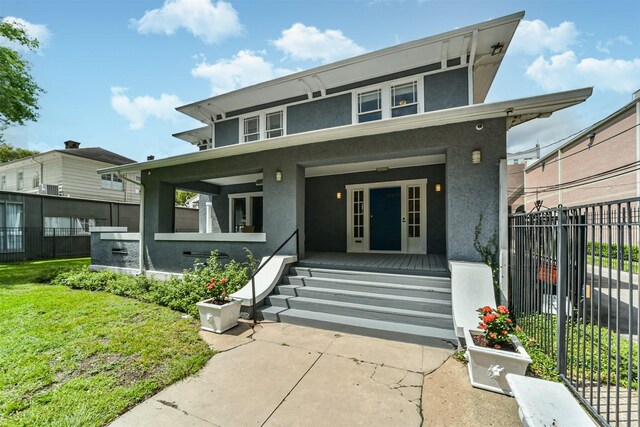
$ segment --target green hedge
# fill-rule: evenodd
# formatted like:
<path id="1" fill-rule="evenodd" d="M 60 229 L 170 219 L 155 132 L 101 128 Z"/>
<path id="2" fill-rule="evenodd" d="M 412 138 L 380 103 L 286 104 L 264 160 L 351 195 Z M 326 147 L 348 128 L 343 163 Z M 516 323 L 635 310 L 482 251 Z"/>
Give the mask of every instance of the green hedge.
<path id="1" fill-rule="evenodd" d="M 619 250 L 618 245 L 614 243 L 610 245 L 606 243 L 588 242 L 587 245 L 587 254 L 590 255 L 598 256 L 602 255 L 603 258 L 608 258 L 610 255 L 612 259 L 617 259 Z M 632 262 L 638 262 L 639 256 L 639 247 L 635 245 L 631 245 L 631 250 Z M 629 257 L 629 245 L 624 245 L 623 255 L 624 261 L 628 261 Z"/>
<path id="2" fill-rule="evenodd" d="M 166 281 L 153 279 L 142 276 L 134 276 L 119 274 L 104 270 L 96 272 L 86 269 L 81 269 L 61 272 L 51 281 L 51 285 L 63 285 L 75 289 L 80 289 L 92 291 L 103 291 L 148 302 L 154 303 L 198 317 L 198 310 L 195 304 L 200 301 L 210 298 L 206 288 L 207 283 L 212 277 L 220 278 L 225 277 L 238 289 L 246 284 L 251 274 L 256 267 L 256 261 L 247 249 L 247 260 L 241 263 L 235 260 L 223 264 L 215 251 L 206 262 L 196 261 L 193 268 L 184 271 L 182 278 L 174 277 Z"/>

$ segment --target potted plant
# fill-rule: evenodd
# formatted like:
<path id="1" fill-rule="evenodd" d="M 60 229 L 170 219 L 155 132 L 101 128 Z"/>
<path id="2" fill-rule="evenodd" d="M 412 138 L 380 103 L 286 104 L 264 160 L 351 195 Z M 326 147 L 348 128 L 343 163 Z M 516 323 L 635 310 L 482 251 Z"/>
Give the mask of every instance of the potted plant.
<path id="1" fill-rule="evenodd" d="M 464 330 L 467 349 L 468 368 L 472 386 L 508 395 L 513 395 L 506 379 L 506 375 L 510 373 L 520 375 L 524 375 L 531 359 L 518 339 L 513 333 L 520 329 L 513 322 L 506 307 L 501 305 L 496 308 L 485 306 L 477 310 L 481 321 L 478 326 L 478 330 Z"/>
<path id="2" fill-rule="evenodd" d="M 199 311 L 201 323 L 201 329 L 217 333 L 222 333 L 238 324 L 238 319 L 241 306 L 241 300 L 234 300 L 228 296 L 237 291 L 236 287 L 226 278 L 219 278 L 213 277 L 204 285 L 210 298 L 200 302 L 196 303 Z"/>

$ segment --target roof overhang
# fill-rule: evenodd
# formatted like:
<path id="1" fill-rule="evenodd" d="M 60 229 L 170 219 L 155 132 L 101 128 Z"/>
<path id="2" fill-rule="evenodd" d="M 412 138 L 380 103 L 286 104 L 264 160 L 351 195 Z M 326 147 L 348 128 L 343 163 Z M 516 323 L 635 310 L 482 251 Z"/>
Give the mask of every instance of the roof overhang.
<path id="1" fill-rule="evenodd" d="M 396 74 L 433 64 L 439 64 L 441 70 L 447 68 L 449 60 L 459 60 L 459 64 L 463 66 L 473 65 L 473 95 L 474 103 L 480 103 L 484 101 L 520 20 L 524 17 L 524 11 L 415 41 L 405 43 L 261 83 L 176 108 L 177 110 L 204 123 L 211 124 L 219 115 L 225 118 L 227 114 L 252 108 L 299 98 L 306 99 L 322 96 L 354 83 Z M 502 45 L 499 53 L 493 46 L 497 44 Z"/>
<path id="2" fill-rule="evenodd" d="M 223 158 L 239 155 L 350 138 L 368 136 L 479 120 L 505 117 L 507 129 L 537 117 L 547 117 L 554 112 L 583 102 L 592 94 L 592 87 L 569 91 L 512 100 L 466 106 L 370 122 L 348 125 L 289 135 L 270 139 L 222 147 L 145 162 L 102 169 L 98 173 L 139 171 L 171 166 L 200 161 Z"/>
<path id="3" fill-rule="evenodd" d="M 194 129 L 173 134 L 172 136 L 181 139 L 194 145 L 198 145 L 205 141 L 209 141 L 212 137 L 213 132 L 211 126 L 206 126 Z"/>

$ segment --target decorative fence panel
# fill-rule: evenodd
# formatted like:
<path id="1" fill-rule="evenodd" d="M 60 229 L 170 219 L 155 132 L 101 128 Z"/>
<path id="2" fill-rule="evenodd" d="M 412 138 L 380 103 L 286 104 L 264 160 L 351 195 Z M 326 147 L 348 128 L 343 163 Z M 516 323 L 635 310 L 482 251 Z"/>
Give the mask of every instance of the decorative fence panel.
<path id="1" fill-rule="evenodd" d="M 87 231 L 76 228 L 43 228 L 21 227 L 0 227 L 0 262 L 11 262 L 28 260 L 83 257 L 90 256 L 90 235 Z"/>
<path id="2" fill-rule="evenodd" d="M 638 332 L 640 328 L 638 280 L 638 250 L 640 231 L 638 212 L 639 198 L 568 208 L 562 206 L 544 211 L 512 215 L 509 219 L 509 303 L 518 323 L 546 354 L 554 358 L 561 379 L 602 425 L 638 425 L 640 418 L 640 408 L 638 404 L 638 361 L 639 357 Z"/>

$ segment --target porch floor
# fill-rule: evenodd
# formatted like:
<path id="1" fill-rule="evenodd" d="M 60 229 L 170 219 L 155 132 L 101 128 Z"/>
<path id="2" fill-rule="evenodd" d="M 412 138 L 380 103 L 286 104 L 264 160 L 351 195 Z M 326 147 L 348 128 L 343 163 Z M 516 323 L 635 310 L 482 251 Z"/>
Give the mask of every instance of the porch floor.
<path id="1" fill-rule="evenodd" d="M 299 266 L 336 269 L 348 269 L 386 273 L 449 277 L 448 263 L 446 256 L 441 254 L 398 254 L 376 253 L 354 253 L 332 252 L 306 252 L 306 257 L 299 262 Z"/>

